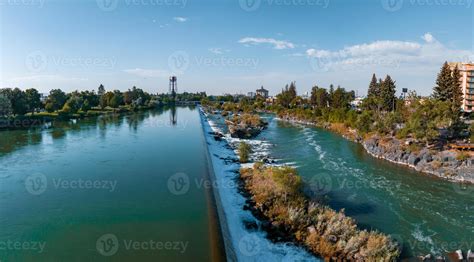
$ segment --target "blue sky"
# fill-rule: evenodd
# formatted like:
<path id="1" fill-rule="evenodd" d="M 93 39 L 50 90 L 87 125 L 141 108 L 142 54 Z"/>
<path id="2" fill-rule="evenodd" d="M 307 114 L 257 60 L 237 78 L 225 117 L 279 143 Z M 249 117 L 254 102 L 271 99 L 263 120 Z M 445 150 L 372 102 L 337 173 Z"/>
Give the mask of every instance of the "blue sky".
<path id="1" fill-rule="evenodd" d="M 474 25 L 472 0 L 240 0 L 51 0 L 0 0 L 1 19 L 0 28 L 1 74 L 0 87 L 38 88 L 42 93 L 58 87 L 68 92 L 77 89 L 96 89 L 101 82 L 109 90 L 116 89 L 125 90 L 135 85 L 150 92 L 166 92 L 168 75 L 178 75 L 178 88 L 182 91 L 206 91 L 210 94 L 246 93 L 264 85 L 273 95 L 291 81 L 296 81 L 299 93 L 309 91 L 314 84 L 325 87 L 332 83 L 364 95 L 373 72 L 380 77 L 390 74 L 397 81 L 398 89 L 408 88 L 424 95 L 430 94 L 439 68 L 444 61 L 463 61 L 474 60 Z"/>

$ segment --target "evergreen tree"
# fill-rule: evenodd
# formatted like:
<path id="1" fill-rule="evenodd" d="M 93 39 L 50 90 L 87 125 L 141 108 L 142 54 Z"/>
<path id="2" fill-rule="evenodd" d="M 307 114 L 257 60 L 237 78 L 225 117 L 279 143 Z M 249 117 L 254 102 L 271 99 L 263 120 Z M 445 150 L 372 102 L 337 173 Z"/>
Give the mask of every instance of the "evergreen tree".
<path id="1" fill-rule="evenodd" d="M 450 87 L 449 91 L 450 95 L 449 97 L 452 103 L 453 108 L 458 112 L 462 105 L 463 96 L 461 86 L 460 72 L 457 66 L 453 69 L 451 80 Z"/>
<path id="2" fill-rule="evenodd" d="M 377 97 L 379 94 L 379 86 L 377 82 L 377 79 L 375 74 L 373 74 L 372 79 L 369 85 L 368 93 L 368 97 Z"/>
<path id="3" fill-rule="evenodd" d="M 98 96 L 100 96 L 104 95 L 106 91 L 105 90 L 104 86 L 101 84 L 98 88 L 98 94 L 97 92 Z"/>
<path id="4" fill-rule="evenodd" d="M 451 81 L 449 91 L 449 97 L 448 97 L 451 109 L 450 119 L 452 119 L 452 123 L 450 128 L 453 132 L 454 137 L 455 135 L 456 137 L 463 128 L 463 123 L 460 117 L 461 117 L 462 97 L 463 96 L 461 86 L 460 72 L 457 66 L 452 71 Z"/>
<path id="5" fill-rule="evenodd" d="M 330 106 L 333 106 L 333 102 L 334 90 L 334 85 L 332 84 L 330 84 L 329 90 L 328 99 Z"/>
<path id="6" fill-rule="evenodd" d="M 396 91 L 396 87 L 395 83 L 389 75 L 387 75 L 385 79 L 381 84 L 380 89 L 380 96 L 381 108 L 386 111 L 394 111 L 395 109 L 396 95 L 395 97 Z"/>
<path id="7" fill-rule="evenodd" d="M 436 84 L 434 88 L 433 97 L 438 100 L 443 101 L 449 101 L 452 94 L 451 95 L 452 83 L 452 73 L 450 68 L 447 62 L 445 62 L 442 67 L 437 77 Z"/>
<path id="8" fill-rule="evenodd" d="M 291 101 L 296 98 L 297 94 L 296 89 L 295 82 L 291 82 L 290 84 L 289 91 L 288 89 L 289 93 L 290 101 Z"/>

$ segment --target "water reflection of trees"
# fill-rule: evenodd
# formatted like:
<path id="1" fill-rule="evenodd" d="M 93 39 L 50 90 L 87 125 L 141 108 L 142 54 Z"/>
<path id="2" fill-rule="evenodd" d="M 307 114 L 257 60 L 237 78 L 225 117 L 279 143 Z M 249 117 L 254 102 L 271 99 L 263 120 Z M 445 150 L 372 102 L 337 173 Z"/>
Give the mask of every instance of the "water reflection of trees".
<path id="1" fill-rule="evenodd" d="M 55 121 L 42 127 L 35 127 L 25 130 L 0 131 L 0 156 L 7 154 L 26 146 L 41 144 L 45 139 L 53 141 L 63 139 L 71 134 L 78 134 L 82 133 L 86 136 L 95 136 L 97 131 L 101 140 L 105 139 L 107 134 L 107 130 L 111 128 L 118 128 L 126 124 L 132 132 L 137 132 L 141 124 L 148 118 L 155 118 L 165 113 L 169 113 L 170 125 L 177 125 L 178 121 L 178 108 L 175 106 L 165 106 L 151 110 L 131 113 L 123 115 L 119 114 L 109 114 L 103 115 L 93 118 L 87 118 L 78 120 L 64 121 Z M 192 105 L 186 107 L 192 111 L 196 110 L 196 106 Z"/>
<path id="2" fill-rule="evenodd" d="M 20 148 L 24 146 L 31 145 L 40 144 L 42 141 L 42 134 L 33 130 L 16 130 L 12 131 L 2 131 L 0 134 L 0 156 L 11 152 Z"/>

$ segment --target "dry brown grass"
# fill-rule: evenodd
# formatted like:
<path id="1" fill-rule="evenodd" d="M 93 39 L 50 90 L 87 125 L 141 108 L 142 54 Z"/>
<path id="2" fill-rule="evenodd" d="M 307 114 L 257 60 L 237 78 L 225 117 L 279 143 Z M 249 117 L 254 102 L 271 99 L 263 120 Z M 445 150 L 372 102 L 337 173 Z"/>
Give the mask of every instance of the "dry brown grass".
<path id="1" fill-rule="evenodd" d="M 387 236 L 377 232 L 368 232 L 357 228 L 355 220 L 345 215 L 343 211 L 337 212 L 324 205 L 308 200 L 302 192 L 303 184 L 295 169 L 287 167 L 266 167 L 261 164 L 256 164 L 253 169 L 241 169 L 241 176 L 247 191 L 251 194 L 256 207 L 272 224 L 285 229 L 284 233 L 289 235 L 305 246 L 311 251 L 327 260 L 370 261 L 394 261 L 400 253 L 395 243 Z"/>

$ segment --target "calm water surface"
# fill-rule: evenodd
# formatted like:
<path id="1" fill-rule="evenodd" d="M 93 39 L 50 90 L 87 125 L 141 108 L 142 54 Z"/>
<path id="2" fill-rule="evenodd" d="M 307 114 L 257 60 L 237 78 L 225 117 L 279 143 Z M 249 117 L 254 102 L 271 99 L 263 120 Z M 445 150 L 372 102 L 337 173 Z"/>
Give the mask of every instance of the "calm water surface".
<path id="1" fill-rule="evenodd" d="M 0 249 L 0 261 L 97 261 L 105 258 L 96 247 L 104 245 L 102 250 L 113 260 L 144 261 L 211 261 L 210 234 L 206 193 L 202 187 L 197 186 L 205 177 L 207 170 L 203 138 L 198 111 L 190 108 L 179 108 L 174 111 L 152 111 L 124 116 L 111 116 L 54 125 L 51 129 L 0 132 L 0 244 L 7 248 Z M 189 189 L 173 185 L 168 186 L 169 177 L 183 172 L 191 181 Z M 43 250 L 33 249 L 34 243 L 45 245 Z M 110 235 L 100 239 L 104 234 L 112 234 L 117 238 L 109 243 Z M 24 246 L 18 248 L 11 243 L 29 244 L 28 249 Z M 113 248 L 118 241 L 116 253 Z"/>
<path id="2" fill-rule="evenodd" d="M 366 153 L 361 145 L 349 141 L 338 135 L 322 129 L 291 125 L 270 118 L 269 128 L 261 134 L 259 138 L 268 140 L 276 145 L 271 149 L 271 155 L 286 162 L 291 162 L 298 167 L 299 172 L 313 187 L 318 192 L 328 195 L 329 203 L 335 209 L 345 208 L 346 214 L 354 217 L 363 228 L 376 229 L 392 235 L 400 242 L 403 248 L 403 257 L 431 253 L 441 253 L 446 250 L 461 248 L 466 252 L 470 248 L 474 248 L 474 187 L 465 187 L 421 174 L 410 169 L 373 158 Z"/>

